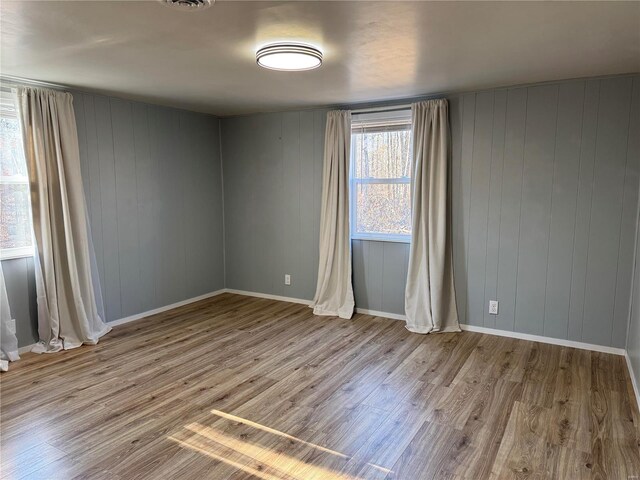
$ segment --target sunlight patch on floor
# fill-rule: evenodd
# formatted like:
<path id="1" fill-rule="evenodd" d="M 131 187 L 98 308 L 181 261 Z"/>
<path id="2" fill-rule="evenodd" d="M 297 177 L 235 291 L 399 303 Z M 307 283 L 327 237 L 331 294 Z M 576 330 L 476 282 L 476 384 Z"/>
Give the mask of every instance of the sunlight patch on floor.
<path id="1" fill-rule="evenodd" d="M 197 423 L 186 424 L 184 432 L 167 437 L 181 446 L 198 452 L 218 461 L 264 480 L 303 480 L 316 479 L 339 480 L 362 480 L 359 476 L 341 473 L 339 468 L 334 470 L 315 463 L 326 462 L 346 466 L 352 457 L 343 453 L 303 440 L 289 434 L 255 422 L 250 420 L 217 410 L 212 410 L 211 413 L 223 419 L 255 429 L 262 435 L 261 439 L 268 445 L 260 445 L 257 441 L 251 442 L 225 433 L 217 429 Z M 367 462 L 368 466 L 376 469 L 385 475 L 392 470 Z M 296 447 L 299 449 L 299 456 L 304 458 L 297 458 L 286 451 Z"/>
<path id="2" fill-rule="evenodd" d="M 237 416 L 216 410 L 212 410 L 211 413 L 225 419 L 241 423 L 272 434 L 304 444 L 320 450 L 346 459 L 348 456 L 339 452 L 303 440 L 283 432 Z"/>
<path id="3" fill-rule="evenodd" d="M 208 449 L 199 447 L 189 442 L 183 441 L 171 436 L 168 438 L 182 446 L 203 454 L 213 459 L 233 467 L 244 472 L 265 480 L 282 480 L 283 476 L 261 471 L 257 469 L 221 456 L 214 453 Z"/>

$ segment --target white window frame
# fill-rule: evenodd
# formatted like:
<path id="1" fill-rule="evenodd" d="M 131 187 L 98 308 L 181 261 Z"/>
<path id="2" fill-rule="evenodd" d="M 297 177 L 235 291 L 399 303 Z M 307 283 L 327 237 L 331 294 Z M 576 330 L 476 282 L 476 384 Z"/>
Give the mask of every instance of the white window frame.
<path id="1" fill-rule="evenodd" d="M 410 191 L 410 210 L 411 208 L 411 194 L 412 190 L 410 177 L 403 177 L 384 179 L 363 179 L 355 177 L 355 154 L 352 141 L 350 155 L 350 180 L 349 184 L 350 194 L 349 206 L 350 210 L 350 236 L 352 240 L 380 241 L 383 242 L 411 243 L 411 235 L 406 235 L 382 233 L 368 233 L 356 232 L 357 213 L 356 194 L 358 185 L 377 184 L 408 184 Z M 352 115 L 352 135 L 355 129 L 353 126 L 355 124 L 370 122 L 387 122 L 390 124 L 411 121 L 411 112 L 410 108 L 403 108 L 395 110 L 366 113 L 356 113 Z"/>
<path id="2" fill-rule="evenodd" d="M 32 246 L 9 248 L 0 248 L 0 260 L 7 260 L 35 256 L 33 235 L 32 236 Z M 2 87 L 0 91 L 0 108 L 2 116 L 8 117 L 12 116 L 16 116 L 16 108 L 14 98 L 10 88 Z M 29 186 L 29 181 L 27 176 L 0 176 L 0 184 L 23 184 Z"/>

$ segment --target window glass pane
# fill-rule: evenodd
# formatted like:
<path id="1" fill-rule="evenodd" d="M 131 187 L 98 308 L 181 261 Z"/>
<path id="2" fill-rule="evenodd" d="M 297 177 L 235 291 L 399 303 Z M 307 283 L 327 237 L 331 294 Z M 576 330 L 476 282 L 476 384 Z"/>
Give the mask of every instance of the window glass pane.
<path id="1" fill-rule="evenodd" d="M 410 235 L 411 231 L 410 183 L 383 184 L 366 184 L 356 183 L 356 196 L 355 233 L 376 233 L 398 235 Z"/>
<path id="2" fill-rule="evenodd" d="M 31 246 L 31 221 L 29 213 L 29 188 L 27 184 L 0 183 L 0 249 L 10 248 L 25 247 Z"/>
<path id="3" fill-rule="evenodd" d="M 410 177 L 410 149 L 411 133 L 410 126 L 400 128 L 396 126 L 392 130 L 376 129 L 370 130 L 354 128 L 352 136 L 352 144 L 355 178 L 368 178 L 381 179 Z"/>
<path id="4" fill-rule="evenodd" d="M 28 247 L 32 246 L 29 187 L 28 183 L 26 162 L 24 156 L 19 122 L 13 111 L 7 108 L 7 98 L 3 95 L 3 102 L 0 117 L 0 250 Z"/>
<path id="5" fill-rule="evenodd" d="M 13 177 L 17 176 L 26 178 L 27 172 L 22 146 L 22 141 L 18 119 L 14 117 L 0 116 L 0 176 L 5 177 Z"/>

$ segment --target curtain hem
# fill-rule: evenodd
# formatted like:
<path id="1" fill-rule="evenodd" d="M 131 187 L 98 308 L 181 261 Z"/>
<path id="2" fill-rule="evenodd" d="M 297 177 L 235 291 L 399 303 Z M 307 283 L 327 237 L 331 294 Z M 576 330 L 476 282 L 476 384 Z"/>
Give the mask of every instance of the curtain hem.
<path id="1" fill-rule="evenodd" d="M 66 350 L 77 348 L 83 345 L 87 345 L 91 346 L 99 344 L 99 339 L 101 338 L 112 330 L 112 327 L 111 327 L 105 323 L 104 328 L 97 333 L 94 338 L 91 338 L 79 343 L 71 343 L 65 340 L 63 341 L 64 345 L 63 349 Z"/>
<path id="2" fill-rule="evenodd" d="M 88 339 L 82 342 L 72 342 L 62 339 L 55 339 L 58 341 L 52 342 L 46 342 L 40 341 L 29 351 L 32 353 L 38 354 L 49 353 L 56 353 L 60 351 L 64 351 L 78 348 L 84 345 L 92 346 L 98 344 L 100 338 L 101 338 L 113 329 L 105 323 L 105 327 L 97 333 L 95 339 Z M 50 348 L 51 345 L 54 348 Z"/>
<path id="3" fill-rule="evenodd" d="M 456 326 L 452 326 L 439 329 L 433 328 L 427 329 L 406 325 L 405 328 L 409 331 L 413 333 L 423 334 L 438 333 L 449 333 L 462 332 L 462 329 Z"/>
<path id="4" fill-rule="evenodd" d="M 333 311 L 325 310 L 317 306 L 311 306 L 314 315 L 323 316 L 334 316 L 342 318 L 347 320 L 352 318 L 353 314 L 353 308 L 348 312 L 343 311 L 339 310 L 337 311 Z"/>

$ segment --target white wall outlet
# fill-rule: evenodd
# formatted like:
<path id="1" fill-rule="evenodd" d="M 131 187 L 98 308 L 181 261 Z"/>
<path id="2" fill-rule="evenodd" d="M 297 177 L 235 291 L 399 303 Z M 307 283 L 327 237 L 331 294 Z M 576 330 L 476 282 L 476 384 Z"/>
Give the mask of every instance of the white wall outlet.
<path id="1" fill-rule="evenodd" d="M 284 281 L 285 285 L 291 285 L 291 275 L 289 274 L 285 274 L 285 279 Z"/>
<path id="2" fill-rule="evenodd" d="M 496 315 L 498 315 L 498 306 L 499 302 L 497 301 L 493 301 L 493 300 L 489 302 L 489 314 Z"/>

